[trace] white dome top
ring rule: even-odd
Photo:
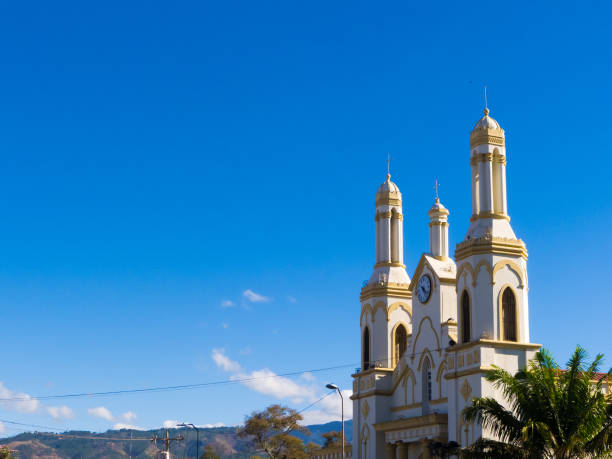
[[[390,181],[390,174],[387,174],[386,180],[380,186],[377,192],[376,199],[376,206],[381,205],[396,205],[401,203],[401,195],[400,191],[398,187],[394,182]]]
[[[489,116],[489,109],[485,108],[484,112],[484,116],[477,122],[473,129],[473,131],[484,129],[488,129],[501,130],[501,126],[499,124],[496,120]]]
[[[390,180],[390,174],[387,174],[387,176],[386,181],[381,184],[376,194],[393,193],[400,193],[399,189],[395,183],[391,181]]]

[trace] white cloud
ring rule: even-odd
[[[225,308],[230,307],[231,307],[235,306],[235,303],[233,301],[229,300],[224,300],[221,302],[221,306]]]
[[[241,384],[260,393],[273,396],[280,399],[287,398],[291,399],[296,403],[300,403],[304,399],[310,400],[314,398],[314,390],[308,386],[300,385],[291,379],[284,377],[280,377],[270,370],[266,368],[248,373],[243,371],[241,365],[237,362],[230,359],[225,353],[225,349],[213,349],[212,357],[217,366],[228,372],[232,373],[231,380],[243,380]]]
[[[3,382],[0,382],[0,399],[14,399],[3,401],[3,408],[13,411],[16,411],[20,413],[33,413],[39,410],[42,404],[36,399],[34,399],[26,393],[12,391],[4,386]]]
[[[177,428],[179,423],[179,421],[177,420],[167,420],[163,422],[163,427],[166,428]]]
[[[291,296],[288,296],[288,298],[289,302],[293,303],[297,303],[297,299]]]
[[[74,417],[73,411],[67,406],[63,405],[64,406],[51,406],[46,408],[49,415],[55,419],[68,419]]]
[[[5,427],[4,423],[0,422],[0,433],[5,433],[6,430]]]
[[[212,353],[212,357],[214,361],[217,366],[223,368],[224,371],[235,372],[239,372],[241,368],[238,363],[229,359],[225,353],[225,349],[213,349]]]
[[[273,396],[280,399],[287,398],[294,399],[295,403],[301,403],[302,398],[312,399],[314,396],[314,391],[309,387],[301,385],[286,377],[280,377],[270,370],[266,368],[259,370],[255,370],[248,374],[242,373],[234,375],[230,379],[248,379],[240,383],[260,393]]]
[[[36,399],[25,393],[13,391],[4,386],[4,382],[0,382],[0,399],[2,399],[2,408],[21,413],[45,413],[55,419],[63,419],[72,418],[74,415],[73,411],[67,406],[46,406]]]
[[[124,420],[129,422],[137,418],[137,415],[134,413],[130,411],[128,411],[120,415],[120,417]]]
[[[136,426],[129,424],[119,423],[117,423],[113,425],[113,430],[119,430],[123,429],[132,430],[146,430],[141,427]]]
[[[308,372],[305,372],[301,374],[301,378],[307,381],[312,382],[316,379],[312,373]]]
[[[243,292],[243,297],[247,299],[249,301],[255,303],[263,303],[270,302],[271,298],[261,295],[256,293],[250,289],[248,289]]]
[[[113,419],[112,413],[106,408],[102,406],[94,408],[88,409],[88,413],[92,416],[97,417],[108,420],[108,421],[112,421]]]

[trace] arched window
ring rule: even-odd
[[[429,414],[430,410],[430,402],[432,398],[431,364],[427,356],[423,362],[422,373],[422,414],[424,415]]]
[[[407,347],[407,332],[405,327],[400,323],[396,328],[395,332],[394,341],[395,345],[394,354],[394,360],[396,365],[398,364]]]
[[[464,291],[461,298],[461,338],[463,343],[468,343],[471,339],[471,328],[470,305],[470,301],[469,294],[465,291]]]
[[[363,371],[370,369],[370,337],[369,328],[365,327],[363,334]]]
[[[517,341],[516,312],[516,298],[511,288],[506,288],[503,293],[502,298],[502,320],[503,340],[510,341]]]

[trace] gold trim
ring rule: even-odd
[[[476,133],[472,132],[470,139],[470,149],[480,145],[492,145],[505,146],[505,141],[504,134],[503,130],[491,129],[481,130],[479,129]]]
[[[383,205],[397,206],[401,206],[402,203],[401,198],[396,198],[382,195],[376,197],[375,206],[377,207]]]
[[[433,221],[429,223],[429,227],[436,226],[449,226],[449,224],[448,222],[438,221]]]
[[[473,222],[480,219],[503,219],[509,221],[510,221],[510,217],[508,215],[500,213],[488,212],[481,212],[477,214],[473,214],[471,218],[470,217],[470,222]]]
[[[425,266],[428,266],[429,270],[433,276],[443,284],[449,284],[454,285],[458,277],[439,277],[436,271],[430,263],[429,263],[425,254],[422,254],[412,278],[408,287],[411,292],[415,289],[417,283],[420,278],[422,273]],[[441,261],[452,261],[451,257],[445,257],[444,260],[438,260]],[[432,285],[432,293],[435,286],[436,285]],[[432,257],[437,259],[437,257]]]
[[[411,299],[412,297],[412,293],[409,289],[407,284],[389,282],[387,283],[378,283],[366,286],[361,289],[360,299],[362,302],[375,297],[391,297]]]
[[[491,254],[504,255],[519,256],[526,260],[528,256],[526,246],[522,240],[509,239],[487,236],[479,238],[466,240],[458,244],[455,251],[455,260],[459,261],[473,255],[482,254]]]
[[[477,367],[464,370],[460,371],[450,372],[443,377],[447,380],[454,379],[465,376],[482,373],[483,373],[494,368],[489,366],[485,366],[483,367]]]
[[[430,400],[429,403],[430,405],[434,405],[439,404],[446,403],[448,402],[448,398],[446,397],[443,398],[441,397],[435,400]]]
[[[412,348],[411,361],[413,361],[416,353],[416,344],[418,343],[418,339],[422,330],[422,326],[425,321],[429,321],[430,326],[436,339],[436,347],[438,351],[439,355],[441,355],[441,351],[440,340],[436,331],[433,326],[433,322],[429,316],[424,316],[421,320],[418,327],[418,331],[415,340],[413,341]]]
[[[391,407],[390,411],[391,410],[393,412],[401,411],[409,409],[419,408],[421,407],[421,403],[419,401],[418,403],[414,403],[406,405],[397,406],[395,407]]]
[[[435,362],[432,355],[431,356],[431,351],[426,347],[421,352],[421,356],[417,367],[417,371],[421,371],[421,369],[423,362],[426,357],[430,360],[430,369],[434,369],[435,367]]]
[[[405,269],[405,265],[401,263],[397,262],[390,261],[386,261],[384,262],[380,262],[374,265],[374,269],[380,268],[383,267],[397,267]]]
[[[408,345],[409,329],[407,324],[400,320],[396,322],[391,331],[391,338],[392,346],[391,351],[393,364],[392,365],[393,368],[396,368],[402,357],[408,350]],[[397,330],[400,325],[403,326],[406,332],[406,347],[402,355],[396,355],[396,337],[395,335]],[[389,315],[388,313],[387,321],[389,321]]]
[[[517,264],[511,260],[499,260],[495,265],[492,270],[491,274],[492,278],[492,286],[495,282],[494,281],[495,274],[506,266],[508,266],[510,270],[514,271],[518,276],[520,280],[519,288],[523,289],[526,285],[526,281],[523,269]]]
[[[406,303],[402,302],[396,302],[392,304],[388,307],[387,314],[387,321],[390,321],[391,313],[395,311],[396,309],[400,308],[404,309],[405,313],[406,311],[412,320],[412,309],[410,305]]]
[[[415,427],[420,427],[439,424],[448,425],[448,414],[444,413],[435,413],[422,416],[377,423],[374,426],[375,430],[384,432],[387,431],[403,429]]]

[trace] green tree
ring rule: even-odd
[[[211,445],[207,445],[204,450],[204,452],[201,456],[201,459],[221,459],[221,456],[218,454],[216,452]]]
[[[303,418],[298,412],[292,409],[278,405],[271,405],[264,411],[252,413],[246,420],[244,428],[238,433],[242,437],[251,438],[256,448],[263,451],[272,459],[281,459],[285,458],[298,459],[307,458],[303,442],[291,433],[296,432],[310,434],[306,428],[298,424]]]
[[[482,439],[463,451],[463,457],[553,458],[562,459],[589,457],[609,457],[612,452],[612,399],[602,392],[602,382],[612,376],[612,370],[602,377],[597,372],[604,356],[600,354],[588,365],[586,351],[578,346],[567,364],[567,370],[562,370],[547,350],[541,349],[527,367],[513,376],[497,366],[486,373],[486,379],[501,391],[507,402],[507,407],[490,397],[474,398],[473,404],[463,410],[463,418],[469,422],[476,421],[495,435],[499,441]]]
[[[12,452],[8,447],[4,446],[2,447],[0,447],[0,459],[17,459],[16,457],[12,455]]]
[[[342,433],[338,431],[328,431],[330,432],[323,433],[322,436],[325,440],[323,448],[338,447],[342,447]]]

